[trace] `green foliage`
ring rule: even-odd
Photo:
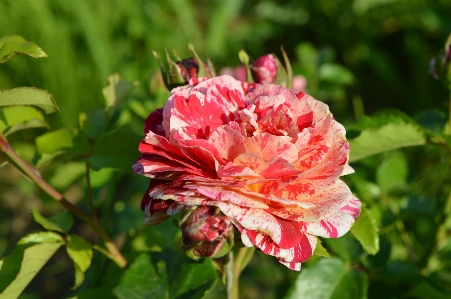
[[[35,128],[48,128],[48,124],[46,122],[42,113],[37,109],[33,107],[27,106],[8,106],[0,110],[0,131],[6,136],[18,131],[26,129]]]
[[[400,124],[394,123],[390,123],[377,129],[366,129],[362,131],[358,137],[349,140],[349,143],[352,149],[349,159],[350,162],[354,162],[368,156],[396,149],[404,147],[415,146],[426,144],[426,136],[424,130],[417,125],[412,123],[404,123]]]
[[[78,288],[83,282],[85,277],[85,273],[91,265],[91,261],[93,257],[92,245],[88,243],[85,239],[77,235],[68,235],[67,238],[66,250],[70,258],[73,260],[75,269],[75,283],[73,289]]]
[[[23,37],[15,35],[11,36],[8,36],[0,38],[0,63],[3,63],[14,56],[20,54],[25,54],[35,58],[48,57],[46,53],[37,45],[34,43],[26,41]]]
[[[375,255],[379,250],[379,241],[378,228],[375,223],[375,221],[368,210],[366,208],[362,208],[361,213],[359,218],[356,222],[351,229],[351,233],[357,238],[365,250],[370,254]]]
[[[33,87],[22,87],[9,90],[0,90],[0,106],[23,105],[32,105],[42,109],[47,113],[52,113],[58,110],[58,107],[54,100],[52,95],[46,91],[37,89]]]
[[[210,260],[206,259],[201,262],[194,262],[173,252],[170,260],[158,259],[154,262],[152,258],[149,254],[143,253],[138,256],[121,278],[119,285],[115,288],[114,293],[119,298],[135,299],[142,298],[180,298],[178,299],[187,298],[203,298],[203,296],[214,284],[216,280],[215,268]]]
[[[315,250],[313,254],[315,256],[325,257],[330,258],[330,254],[326,251],[328,250],[324,248],[322,244],[322,242],[318,237],[317,244]]]
[[[364,273],[348,268],[344,262],[336,258],[322,259],[307,269],[303,270],[297,279],[293,287],[285,298],[290,299],[304,298],[315,299],[352,298],[359,299],[367,298],[366,289],[368,282],[368,278]]]
[[[90,165],[94,170],[98,170],[104,167],[113,167],[130,169],[130,168],[133,163],[139,156],[136,145],[140,143],[141,137],[132,131],[124,128],[119,128],[107,132],[99,136],[93,148],[91,157],[89,159]]]
[[[307,81],[307,92],[328,104],[336,119],[345,125],[351,148],[350,157],[355,173],[343,178],[365,206],[350,233],[338,239],[324,239],[298,275],[260,252],[243,257],[243,265],[249,264],[241,274],[240,293],[243,298],[435,298],[450,298],[451,255],[450,184],[450,133],[447,123],[449,93],[426,72],[430,58],[436,58],[433,70],[447,87],[451,67],[447,59],[449,44],[449,1],[429,2],[416,0],[380,1],[346,0],[331,4],[330,0],[306,1],[167,1],[139,0],[131,5],[129,1],[81,0],[75,3],[55,0],[5,0],[0,3],[0,37],[0,130],[17,152],[29,162],[35,152],[34,162],[43,178],[84,211],[92,208],[132,265],[126,270],[118,268],[103,254],[105,250],[81,221],[75,223],[68,212],[56,213],[55,204],[23,178],[0,154],[0,251],[6,254],[0,262],[0,298],[17,298],[23,290],[23,298],[225,298],[225,286],[219,281],[209,293],[219,275],[209,260],[191,261],[182,256],[177,248],[181,237],[170,219],[156,227],[143,227],[139,202],[149,182],[131,175],[130,166],[139,155],[137,146],[142,136],[143,123],[148,114],[164,104],[169,94],[158,75],[150,74],[157,69],[157,60],[150,54],[152,50],[162,54],[165,48],[178,49],[181,59],[193,55],[185,45],[192,42],[202,58],[210,55],[217,67],[239,65],[238,51],[245,48],[248,60],[267,53],[278,53],[281,43],[287,49],[295,75],[303,75]],[[38,45],[12,34],[19,34],[40,44],[50,56],[46,60],[36,60],[23,56],[8,60],[15,55],[24,54],[35,58],[48,56]],[[15,246],[16,241],[36,228],[33,219],[49,232],[27,235]],[[66,242],[69,259],[64,251],[54,253]],[[28,214],[31,206],[52,217],[45,218],[34,209]],[[71,272],[72,262],[75,268],[75,284]],[[52,255],[54,260],[41,270]]]
[[[31,210],[34,220],[48,230],[67,234],[72,226],[74,221],[72,216],[69,211],[65,211],[57,214],[47,219],[40,214],[36,208],[32,208]]]
[[[42,135],[36,138],[36,148],[38,154],[51,153],[65,150],[73,153],[80,154],[87,154],[89,151],[89,146],[88,142],[84,136],[80,134],[77,129],[60,129]]]
[[[109,116],[111,117],[114,113],[118,106],[125,97],[129,94],[136,84],[132,83],[122,80],[119,74],[113,74],[108,77],[108,86],[107,86],[101,90],[104,96],[106,103],[105,109]]]
[[[63,243],[62,238],[57,234],[50,232],[39,233],[28,235],[20,240],[12,253],[4,258],[1,264],[0,273],[0,299],[12,299],[18,297],[29,283],[56,251]]]

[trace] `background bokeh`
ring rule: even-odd
[[[428,72],[430,60],[438,54],[451,30],[451,0],[318,0],[314,1],[174,0],[99,0],[95,1],[35,0],[1,0],[0,5],[0,36],[16,34],[36,43],[46,51],[49,57],[37,60],[21,55],[0,66],[0,90],[29,85],[46,90],[53,94],[61,111],[48,116],[50,130],[79,126],[79,114],[85,110],[103,107],[102,89],[107,83],[107,76],[117,72],[126,80],[140,82],[128,101],[124,103],[116,120],[117,126],[128,126],[141,135],[145,116],[162,104],[167,93],[157,87],[158,64],[151,51],[163,52],[165,48],[174,49],[183,57],[189,57],[188,43],[193,44],[201,57],[209,56],[218,71],[225,66],[239,67],[238,50],[245,49],[253,59],[267,53],[274,53],[282,58],[279,46],[283,45],[290,58],[295,73],[305,76],[308,82],[307,92],[328,103],[337,121],[350,125],[364,115],[370,115],[381,109],[396,108],[423,123],[443,124],[447,117],[449,94],[441,82],[433,79]],[[140,199],[146,188],[147,181],[128,170],[103,169],[92,173],[95,203],[103,222],[108,224],[117,242],[133,255],[133,249],[147,245],[145,237],[149,230],[141,225],[143,216],[139,208]],[[0,167],[0,256],[8,254],[20,238],[30,232],[42,230],[32,219],[29,208],[36,207],[46,216],[62,209],[28,181],[11,165]],[[282,298],[298,274],[282,267],[272,258],[257,253],[250,266],[243,273],[241,289],[243,298]],[[73,272],[69,258],[60,251],[28,287],[21,298],[70,298]],[[45,178],[72,201],[87,209],[83,162],[68,161],[63,158],[39,168]],[[401,272],[371,265],[379,260],[362,263],[371,270],[368,298],[411,298],[405,294],[409,289],[408,281],[389,280],[393,277],[407,275],[409,271],[395,263],[392,267]],[[378,178],[375,170],[383,158],[378,157],[363,163],[361,174],[350,180],[353,185],[361,178],[372,183],[371,187],[355,190],[360,198],[375,188],[384,191],[383,168]],[[47,130],[33,129],[12,134],[9,139],[17,151],[30,162],[35,155],[34,139]],[[415,161],[420,153],[413,148],[396,154],[394,160],[409,163],[412,175],[405,175],[405,185],[416,183],[421,176]],[[423,203],[425,195],[436,208],[434,198],[444,197],[441,187],[431,184],[416,200]],[[412,220],[411,226],[427,235],[433,215],[419,224]],[[95,235],[80,222],[74,229],[92,242],[96,242]],[[358,268],[361,248],[351,249],[349,259]],[[402,260],[405,256],[388,251],[382,263]],[[104,260],[98,260],[87,276],[100,276]],[[439,288],[450,292],[451,271],[447,274]],[[438,159],[424,160],[420,167],[437,167]],[[220,298],[225,293],[219,282],[211,298]],[[340,248],[353,246],[355,239],[344,237]],[[130,244],[130,237],[138,240],[137,235],[143,243]],[[381,248],[392,242],[390,238],[381,241]],[[410,191],[402,190],[402,199]],[[334,252],[334,245],[325,245]],[[0,154],[0,164],[5,160]]]

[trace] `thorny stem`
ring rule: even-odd
[[[96,232],[103,241],[111,259],[120,267],[123,268],[127,266],[127,261],[120,252],[100,223],[96,223],[90,216],[67,200],[63,195],[56,190],[44,180],[42,178],[36,169],[25,161],[12,149],[4,135],[0,133],[0,148],[15,164],[21,171],[31,179],[34,183],[51,197],[58,202],[65,208],[70,211],[87,224]]]

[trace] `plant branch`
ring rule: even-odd
[[[64,207],[90,226],[99,236],[103,241],[111,259],[120,267],[122,268],[127,266],[127,260],[122,255],[106,231],[101,225],[100,223],[96,223],[90,216],[67,200],[63,195],[56,190],[44,180],[42,178],[37,170],[31,165],[22,159],[11,147],[4,135],[0,133],[0,148],[15,164],[22,172],[26,175],[41,189]]]
[[[91,186],[90,177],[90,170],[89,163],[87,160],[86,165],[86,175],[87,191],[87,195],[91,212],[93,221],[97,224],[100,223],[96,213],[95,208],[93,202],[92,190]]]

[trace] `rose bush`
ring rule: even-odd
[[[335,120],[325,104],[302,92],[297,93],[284,87],[270,84],[252,84],[238,81],[228,76],[192,79],[189,85],[173,89],[164,108],[156,110],[146,120],[144,131],[146,135],[139,147],[142,156],[133,166],[135,172],[153,178],[140,206],[146,213],[145,223],[151,225],[156,224],[183,210],[193,210],[197,207],[206,206],[216,207],[227,217],[240,233],[243,244],[249,247],[255,246],[266,254],[274,256],[283,264],[294,270],[299,270],[302,262],[306,261],[313,253],[317,242],[317,237],[336,238],[346,233],[360,214],[361,203],[339,177],[353,171],[348,164],[349,145],[345,137],[345,128]]]

